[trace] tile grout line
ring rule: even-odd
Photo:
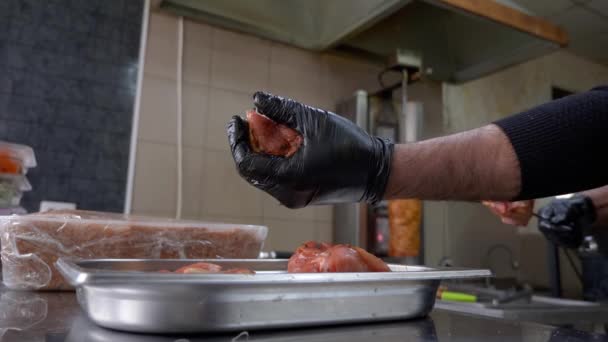
[[[207,88],[207,101],[206,106],[204,135],[203,140],[202,153],[204,158],[204,162],[205,172],[201,174],[201,192],[204,193],[205,191],[205,180],[207,173],[207,156],[209,151],[205,148],[206,142],[210,127],[209,122],[210,115],[211,105],[211,84],[213,84],[213,64],[216,34],[216,29],[212,26],[208,26],[210,27],[209,38],[209,59],[207,68],[208,70],[209,85]],[[204,200],[201,200],[200,216],[201,218],[207,215],[207,205]]]

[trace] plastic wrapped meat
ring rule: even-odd
[[[390,272],[389,266],[380,259],[369,253],[361,248],[343,244],[334,245],[309,241],[298,248],[289,260],[288,265],[288,272],[293,273],[345,272]]]
[[[249,140],[252,150],[257,153],[264,153],[277,156],[289,157],[296,153],[303,141],[302,137],[298,132],[291,128],[275,122],[267,117],[258,113],[254,110],[247,111],[247,120],[249,124]]]
[[[180,220],[172,220],[76,210],[67,210],[18,216],[0,217],[0,254],[2,262],[3,281],[6,286],[12,289],[66,290],[72,288],[55,268],[54,264],[60,256],[75,259],[166,259],[257,258],[267,234],[267,227]]]

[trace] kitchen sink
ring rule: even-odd
[[[481,299],[473,303],[436,300],[435,308],[481,316],[520,321],[528,321],[552,325],[569,326],[584,330],[598,332],[606,332],[605,326],[608,322],[608,305],[577,300],[565,299],[535,295],[524,290],[499,290],[483,287],[463,285],[450,286],[449,290],[476,294]]]

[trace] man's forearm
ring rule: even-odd
[[[481,128],[461,133],[411,144],[400,144],[395,147],[390,176],[385,194],[386,199],[399,198],[409,198],[469,200],[509,200],[517,196],[520,190],[520,173],[517,157],[509,141],[500,128],[494,125],[489,125]]]
[[[597,217],[594,226],[601,226],[603,227],[608,225],[608,186],[602,187],[582,192],[581,194],[588,196],[592,201],[594,205],[596,212]]]
[[[512,116],[497,121],[492,125],[459,134],[408,145],[396,146],[385,198],[416,197],[423,199],[504,200],[518,200],[540,198],[602,186],[608,183],[608,164],[603,159],[608,146],[608,141],[605,137],[608,127],[608,86],[596,88],[590,91],[553,101]]]

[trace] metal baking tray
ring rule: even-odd
[[[425,316],[432,310],[440,280],[487,277],[492,275],[489,270],[458,269],[436,269],[419,266],[389,265],[392,272],[346,273],[287,273],[287,260],[231,259],[183,260],[105,259],[76,261],[60,258],[55,266],[76,290],[78,301],[91,320],[101,326],[124,331],[151,333],[193,333],[312,326],[405,319]],[[232,274],[167,274],[154,272],[163,269],[175,269],[196,262],[211,262],[227,268],[242,267],[256,270],[256,275]]]

